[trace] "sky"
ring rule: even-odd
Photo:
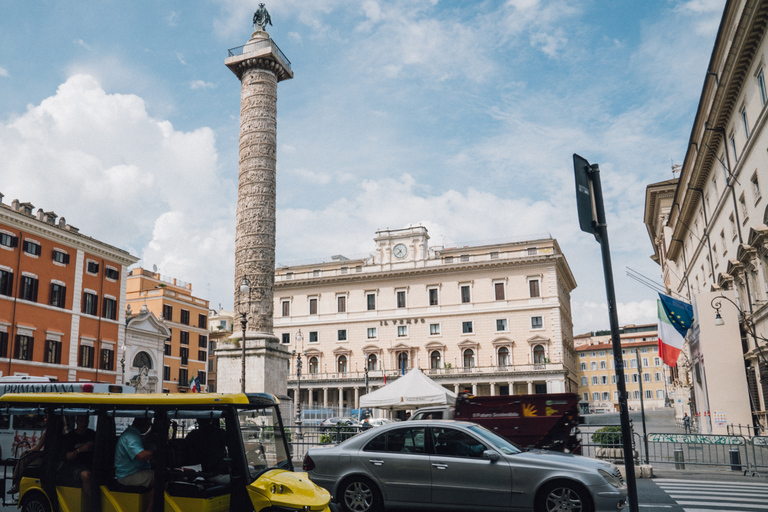
[[[653,251],[643,220],[646,185],[672,178],[671,165],[682,163],[725,0],[480,0],[472,2],[453,0],[264,0],[272,18],[269,34],[291,62],[295,77],[278,86],[277,213],[277,265],[323,261],[336,254],[359,258],[373,252],[375,230],[426,225],[433,246],[472,245],[548,235],[557,238],[578,284],[571,296],[575,334],[609,328],[600,246],[592,236],[578,230],[572,157],[576,152],[601,168],[620,325],[656,322],[656,292],[626,275],[629,268],[659,282],[661,268],[650,259]],[[209,300],[212,308],[232,308],[234,289],[234,238],[237,189],[240,82],[224,65],[228,49],[246,44],[253,30],[251,20],[259,1],[234,0],[34,1],[0,0],[0,194],[58,214],[84,233],[141,258],[139,265],[192,284],[194,295]]]

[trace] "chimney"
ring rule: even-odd
[[[42,209],[41,208],[37,210],[36,216],[37,220],[42,221],[44,221],[44,213]]]

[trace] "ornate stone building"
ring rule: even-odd
[[[454,392],[469,388],[475,393],[493,395],[579,391],[573,342],[570,295],[576,284],[566,260],[555,239],[547,238],[469,247],[430,247],[427,229],[421,226],[403,229],[378,231],[374,240],[377,248],[369,257],[354,260],[335,255],[329,262],[277,268],[275,287],[275,332],[284,345],[302,356],[301,400],[305,408],[333,406],[357,408],[359,397],[366,392],[366,373],[369,391],[384,384],[416,366],[432,378]],[[290,394],[295,397],[298,386],[294,354],[288,384]]]
[[[696,414],[709,418],[716,412],[728,414],[728,422],[759,423],[768,427],[768,368],[765,337],[768,333],[768,251],[765,244],[768,233],[768,207],[762,200],[762,191],[768,180],[768,132],[764,129],[768,118],[766,76],[768,4],[757,0],[727,1],[704,81],[704,85],[679,178],[649,185],[647,190],[645,218],[654,251],[653,259],[661,265],[662,279],[669,294],[692,302],[698,314],[683,355],[677,365],[691,375],[679,378],[691,382],[693,393],[691,406]],[[722,374],[726,358],[735,356],[732,373]],[[743,403],[746,411],[737,410],[737,403]],[[721,399],[713,395],[722,391]]]

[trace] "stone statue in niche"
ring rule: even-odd
[[[260,3],[258,8],[254,14],[253,19],[253,23],[256,29],[260,31],[264,31],[267,24],[272,25],[271,18],[266,8],[264,3]]]
[[[152,391],[149,379],[148,373],[148,369],[146,366],[142,366],[137,377],[135,386],[137,393],[151,393]]]

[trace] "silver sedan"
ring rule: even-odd
[[[456,421],[411,421],[386,425],[366,431],[336,446],[309,450],[304,460],[304,468],[313,482],[329,490],[342,509],[348,512],[377,512],[388,506],[406,506],[444,510],[507,510],[545,512],[617,512],[625,506],[627,493],[626,486],[617,467],[609,463],[570,454],[537,450],[524,452],[507,440],[476,424]]]

